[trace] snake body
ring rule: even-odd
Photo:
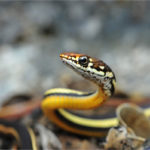
[[[2,146],[1,149],[5,149],[9,147],[11,149],[22,149],[26,150],[25,149],[35,150],[39,149],[37,147],[36,138],[32,129],[20,123],[11,121],[11,122],[6,120],[2,120],[1,118],[0,123],[0,137],[4,138],[8,140],[7,142],[8,142],[12,141],[8,138],[5,137],[9,136],[7,137],[13,137],[14,141],[15,142],[11,143],[12,147],[7,143],[6,145],[4,144],[0,146]]]

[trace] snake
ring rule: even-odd
[[[74,53],[67,53],[61,53],[60,56],[61,59],[67,66],[71,68],[80,75],[89,80],[93,82],[97,85],[97,90],[94,92],[90,92],[90,93],[78,91],[70,89],[61,88],[51,89],[45,92],[44,97],[42,104],[42,109],[44,113],[50,120],[63,129],[73,133],[82,135],[91,136],[103,136],[107,134],[108,129],[112,127],[117,125],[118,123],[117,119],[113,117],[109,118],[106,116],[93,117],[83,116],[72,112],[67,109],[76,110],[86,110],[93,109],[100,106],[111,96],[112,96],[115,90],[116,79],[114,73],[108,65],[101,60],[84,54]]]
[[[104,62],[94,57],[88,56],[88,55],[70,52],[65,53],[61,53],[60,58],[66,65],[82,76],[86,79],[91,81],[97,86],[97,90],[94,92],[84,92],[71,89],[62,88],[58,88],[50,89],[45,92],[43,100],[41,102],[41,108],[45,116],[55,124],[59,127],[65,130],[75,134],[86,136],[105,137],[109,129],[113,127],[118,127],[119,123],[115,115],[113,114],[106,115],[92,116],[82,115],[70,110],[89,110],[94,109],[101,106],[108,99],[113,95],[115,91],[116,79],[115,75],[111,68]],[[5,126],[4,127],[9,126],[9,128],[14,129],[15,132],[11,132],[17,140],[21,140],[20,135],[21,134],[16,126],[7,122],[0,123]],[[23,129],[27,132],[28,140],[29,144],[32,149],[36,150],[35,138],[31,130]],[[143,109],[146,116],[150,117],[150,107]],[[0,132],[5,131],[3,127]],[[18,128],[23,128],[22,126]],[[0,128],[1,129],[1,125]]]

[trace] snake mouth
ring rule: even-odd
[[[75,63],[74,65],[72,61],[62,57],[61,59],[64,64],[75,71],[76,71],[75,68],[76,68]]]

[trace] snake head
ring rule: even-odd
[[[115,80],[116,82],[115,76],[113,72],[109,66],[101,60],[98,59],[93,57],[88,56],[88,55],[76,53],[62,53],[61,52],[60,57],[64,63],[68,65],[70,67],[75,71],[87,79],[88,79],[94,82],[99,85],[108,96],[111,96],[114,92]]]

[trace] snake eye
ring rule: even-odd
[[[79,64],[83,65],[87,65],[88,63],[88,58],[85,56],[81,56],[83,57],[79,57]]]

